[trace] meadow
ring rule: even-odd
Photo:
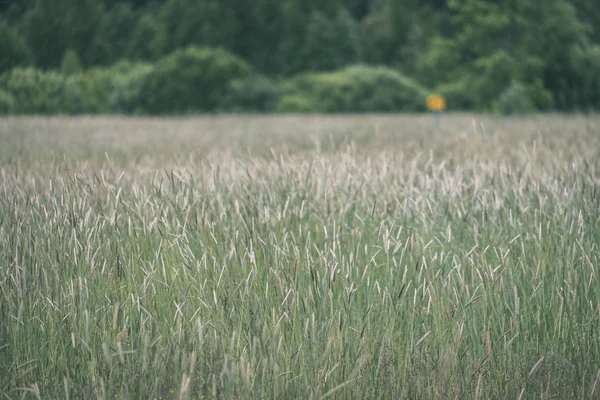
[[[0,118],[0,392],[3,399],[213,399],[251,398],[270,399],[568,399],[600,398],[600,116],[545,116],[502,118],[480,115],[446,115],[438,128],[427,115],[267,116],[221,116],[185,118],[63,117]]]

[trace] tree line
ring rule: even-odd
[[[600,108],[600,3],[593,0],[255,0],[0,0],[0,112],[113,112],[168,113],[206,111],[333,111],[417,111],[424,107],[423,95],[434,92],[445,95],[451,109],[506,112],[549,111],[586,111]],[[199,104],[189,89],[202,90],[206,100]],[[168,96],[179,96],[176,108]],[[60,96],[72,98],[60,104]],[[70,101],[85,106],[67,106]],[[152,98],[143,98],[152,90]]]

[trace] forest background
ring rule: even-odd
[[[252,0],[0,0],[0,114],[179,114],[217,112],[424,112],[427,94],[438,93],[446,97],[449,109],[508,114],[538,112],[588,112],[600,109],[600,3],[596,0]]]

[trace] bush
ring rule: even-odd
[[[108,70],[115,71],[114,77],[116,77],[113,82],[114,86],[109,100],[109,108],[112,112],[133,113],[137,114],[143,112],[142,89],[145,83],[153,69],[153,65],[145,63],[134,63],[122,62]]]
[[[287,110],[293,103],[305,103],[315,105],[309,109],[321,112],[393,112],[397,111],[408,112],[425,110],[427,91],[416,82],[396,71],[385,67],[372,67],[359,65],[328,73],[315,73],[303,74],[292,78],[284,84],[285,100],[286,104],[277,105],[277,110]]]
[[[529,114],[535,112],[536,108],[525,87],[520,83],[513,81],[509,87],[503,91],[495,103],[494,107],[494,111],[502,115],[520,115]]]
[[[223,107],[226,102],[227,94],[227,88],[231,81],[248,77],[253,75],[253,69],[247,62],[231,53],[221,49],[196,48],[192,47],[179,50],[159,60],[149,75],[142,88],[140,98],[145,111],[151,113],[180,113],[204,111],[216,111]]]
[[[436,91],[446,98],[446,108],[449,110],[481,109],[483,106],[475,99],[476,95],[471,87],[469,77],[462,77],[462,79],[439,85],[436,89]]]
[[[108,68],[94,68],[84,73],[75,76],[71,79],[82,95],[86,111],[93,113],[137,113],[141,111],[140,96],[142,86],[152,70],[152,65],[145,63],[135,63],[124,61]]]
[[[504,89],[500,86],[496,89],[497,93],[486,93],[481,88],[486,86],[486,77],[479,77],[467,73],[458,80],[440,85],[435,89],[446,98],[448,110],[478,110],[491,111],[501,114],[511,114],[528,113],[538,110],[546,110],[551,108],[553,101],[551,93],[544,87],[540,79],[528,79],[529,83],[524,85],[520,79],[502,79],[503,82],[514,82]],[[518,112],[519,108],[523,108],[524,112]]]
[[[222,106],[230,111],[243,112],[267,112],[273,110],[277,102],[280,95],[280,90],[276,83],[261,75],[256,75],[246,78],[234,80],[229,83],[227,93],[227,98]]]
[[[14,99],[11,94],[3,90],[0,90],[0,115],[8,114],[12,112],[14,107]]]
[[[318,111],[315,106],[310,99],[301,95],[286,95],[281,98],[278,102],[276,106],[275,111],[282,113],[309,113]]]
[[[69,49],[65,53],[61,62],[61,66],[60,71],[65,75],[72,75],[83,72],[83,68],[79,57],[76,51]]]
[[[46,72],[31,68],[17,68],[5,74],[0,79],[0,89],[7,91],[14,100],[14,106],[12,110],[15,113],[26,114],[75,113],[83,111],[83,100],[81,94],[68,78],[59,73],[53,72]]]

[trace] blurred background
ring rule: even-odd
[[[0,0],[0,114],[179,114],[217,112],[305,113],[370,112],[426,112],[426,96],[436,92],[447,98],[447,109],[512,114],[539,112],[587,112],[600,109],[600,1],[591,0],[199,0]]]

